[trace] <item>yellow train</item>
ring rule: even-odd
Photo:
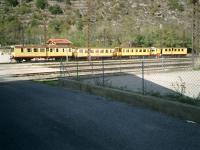
[[[73,48],[68,46],[54,45],[28,45],[26,46],[15,46],[12,51],[11,58],[16,60],[18,62],[25,60],[25,61],[29,61],[34,58],[55,59],[61,59],[61,58],[65,59],[66,57],[71,58],[88,58],[89,55],[92,58],[108,58],[129,57],[145,57],[154,56],[158,57],[162,55],[163,56],[186,56],[188,52],[187,53],[187,48],[158,48],[152,47],[140,48],[142,47],[135,48],[137,47],[131,48],[132,47],[126,48],[119,47],[113,48],[89,48],[91,49],[85,48]]]
[[[73,55],[73,49],[69,47],[65,46],[49,45],[48,46],[42,45],[28,45],[26,46],[15,46],[12,50],[11,54],[11,58],[17,61],[18,62],[20,62],[24,60],[26,61],[30,61],[31,59],[36,58],[55,59],[59,59],[68,56],[68,57],[72,57]]]

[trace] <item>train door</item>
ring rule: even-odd
[[[115,49],[115,56],[120,57],[122,56],[122,48],[119,48],[119,47]]]
[[[77,58],[78,56],[78,51],[80,51],[76,48],[75,48],[72,55],[73,58]]]
[[[49,48],[47,46],[46,51],[46,59],[50,58],[49,57]]]

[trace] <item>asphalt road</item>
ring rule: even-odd
[[[197,124],[191,124],[184,121],[142,108],[130,106],[126,104],[112,101],[96,96],[92,96],[87,94],[75,91],[69,91],[59,88],[26,81],[20,82],[4,83],[0,83],[0,150],[200,150],[200,126]]]

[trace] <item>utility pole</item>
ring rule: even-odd
[[[87,0],[87,41],[88,55],[88,61],[91,61],[91,57],[90,44],[90,30],[91,26],[90,28],[91,24],[91,1],[89,0]]]
[[[104,40],[104,48],[106,45],[106,36],[105,38],[106,30],[104,26],[103,36]]]
[[[23,24],[22,26],[22,42],[24,47],[25,43],[25,32],[24,34],[25,30],[24,32],[25,28]]]
[[[46,45],[47,39],[47,23],[46,19],[47,17],[45,11],[44,14],[44,19],[43,17],[44,21],[44,45]]]
[[[91,58],[91,48],[90,50],[91,42],[91,29],[92,23],[95,23],[96,19],[95,9],[95,5],[96,1],[95,0],[91,1],[92,0],[87,0],[87,15],[86,13],[87,17],[86,15],[87,21],[86,19],[87,23],[87,41],[88,55],[88,59],[90,62]]]
[[[192,59],[193,69],[195,66],[195,56],[198,55],[199,51],[199,45],[198,40],[199,42],[198,37],[199,39],[198,34],[198,27],[199,29],[198,22],[199,22],[198,19],[199,19],[198,16],[199,12],[198,11],[199,7],[198,9],[199,5],[199,0],[192,0],[193,8],[193,13],[192,24],[193,22],[192,27]]]

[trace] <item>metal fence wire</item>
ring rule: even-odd
[[[171,58],[163,56],[159,58],[140,58],[108,60],[103,58],[98,60],[89,61],[85,61],[76,59],[76,61],[64,62],[61,63],[61,77],[63,77],[78,80],[85,83],[101,86],[109,87],[127,91],[140,93],[145,95],[164,96],[184,95],[192,98],[199,99],[200,95],[200,57],[195,57],[196,68],[193,68],[192,59],[191,57],[177,57]]]

